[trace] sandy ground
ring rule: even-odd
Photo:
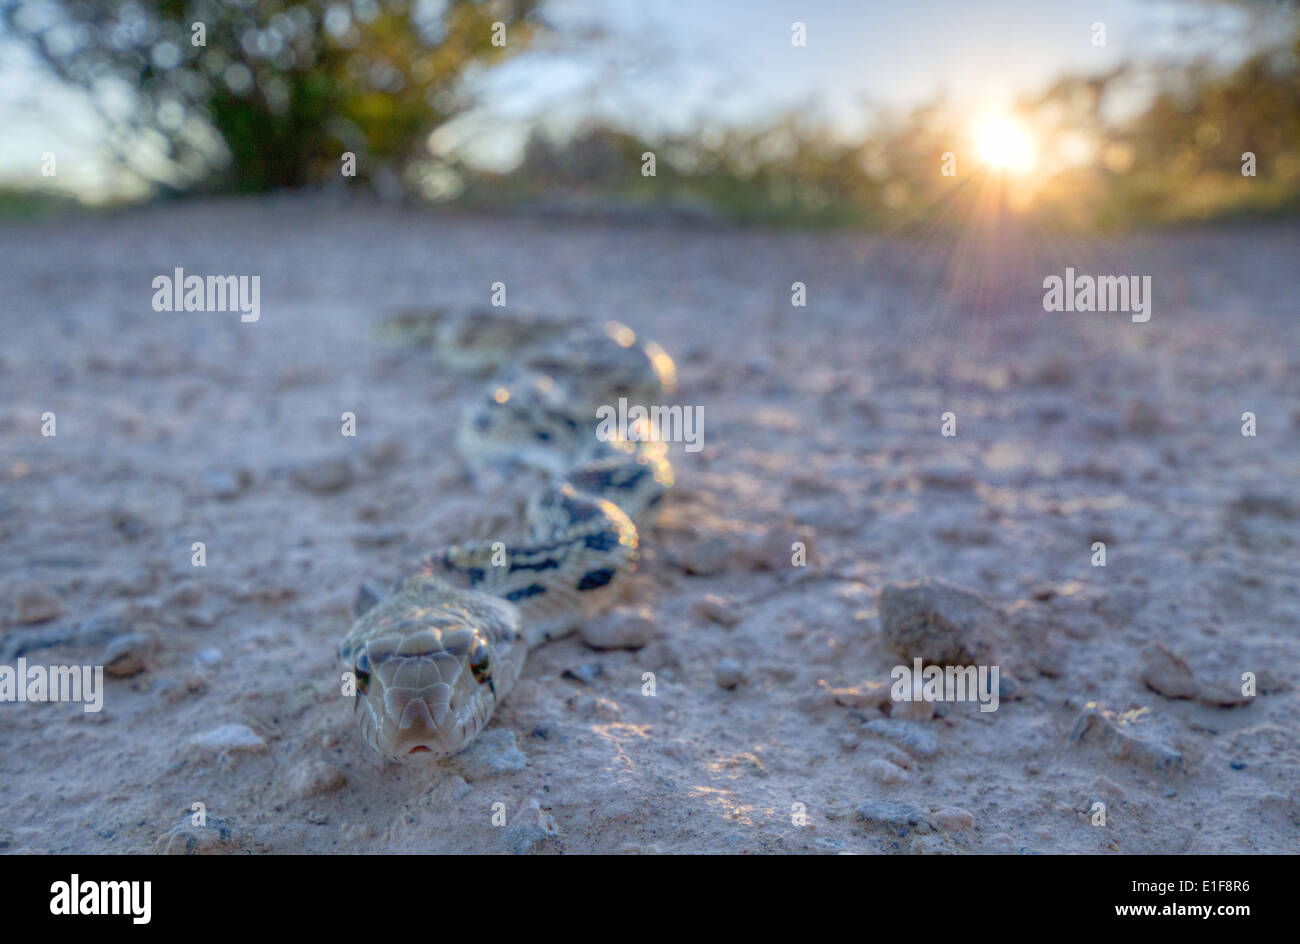
[[[12,851],[441,852],[474,851],[1228,853],[1300,851],[1297,617],[1300,613],[1300,330],[1295,307],[1300,228],[1279,226],[1180,232],[1097,242],[1041,239],[1020,250],[978,234],[950,243],[642,225],[472,219],[291,198],[150,208],[107,217],[0,225],[0,663],[112,664],[102,713],[67,704],[0,704],[0,847]],[[388,584],[428,550],[465,537],[506,506],[465,478],[450,443],[456,417],[477,385],[434,368],[428,353],[378,344],[375,325],[403,306],[484,303],[492,282],[507,282],[510,306],[627,322],[678,358],[682,402],[704,407],[704,451],[674,456],[680,483],[624,596],[654,613],[655,639],[639,650],[596,651],[574,636],[533,652],[522,681],[474,750],[431,769],[382,764],[356,739],[334,656],[362,580]],[[996,661],[1010,678],[996,713],[966,703],[903,707],[877,696],[901,657],[886,644],[878,603],[885,585],[928,577],[953,581],[990,602]],[[1041,280],[1064,270],[1153,276],[1154,316],[1143,326],[1122,314],[1044,313]],[[262,276],[261,317],[152,311],[150,280],[174,269]],[[789,544],[803,538],[812,548],[809,567],[789,566]],[[1257,695],[1229,708],[1244,672],[1256,673]],[[726,690],[716,674],[725,659],[744,681]],[[808,307],[791,308],[793,281],[807,283]],[[340,436],[342,412],[356,412],[358,436]],[[1257,415],[1257,436],[1241,435],[1243,411]],[[956,414],[957,436],[939,434],[943,413]],[[57,436],[40,435],[44,412],[57,415]],[[190,825],[192,804],[205,804],[207,826]],[[206,567],[192,566],[193,542],[206,544]],[[1106,567],[1092,565],[1096,541],[1107,544]]]

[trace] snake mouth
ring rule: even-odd
[[[423,753],[432,753],[432,749],[424,745],[415,745],[407,751],[407,756]]]

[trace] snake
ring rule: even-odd
[[[358,604],[358,616],[337,650],[354,698],[354,715],[362,741],[390,761],[436,761],[467,749],[520,679],[529,650],[574,631],[611,603],[623,575],[635,569],[641,535],[652,522],[674,478],[666,446],[646,423],[604,438],[597,435],[597,407],[625,397],[644,404],[674,393],[676,380],[672,358],[655,342],[641,342],[628,326],[609,320],[598,330],[579,320],[479,309],[456,314],[443,311],[402,313],[381,329],[388,338],[430,345],[439,364],[453,371],[490,378],[460,417],[454,446],[470,476],[537,482],[526,499],[520,539],[453,543],[431,553],[384,595]]]

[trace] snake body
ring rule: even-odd
[[[675,380],[671,359],[656,344],[639,344],[630,329],[610,321],[600,333],[570,321],[514,318],[495,311],[477,311],[452,319],[439,315],[430,321],[403,315],[396,329],[432,341],[440,363],[464,372],[498,372],[463,417],[456,438],[457,450],[475,477],[491,469],[508,477],[540,472],[543,483],[527,500],[523,540],[452,545],[434,553],[356,620],[339,647],[340,660],[355,682],[355,714],[363,740],[382,755],[393,760],[436,759],[462,751],[479,734],[520,676],[529,649],[571,631],[607,603],[620,575],[635,567],[640,531],[652,518],[673,477],[665,447],[644,427],[606,442],[596,438],[596,407],[625,396],[646,404],[672,390]]]

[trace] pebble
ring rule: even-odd
[[[129,633],[115,638],[108,643],[101,659],[106,674],[119,679],[134,676],[144,670],[146,657],[153,644],[150,637],[142,633]]]
[[[214,667],[221,664],[224,657],[221,649],[216,646],[203,648],[195,655],[194,660],[196,666],[203,667]]]
[[[940,748],[937,736],[919,723],[908,721],[889,719],[874,719],[863,724],[864,729],[887,739],[920,757],[931,757],[937,754]]]
[[[743,682],[745,678],[743,667],[738,661],[730,657],[725,657],[716,664],[714,675],[716,683],[724,689],[733,689]]]
[[[843,707],[858,708],[869,706],[874,706],[885,710],[892,702],[890,687],[887,683],[872,681],[867,681],[855,686],[832,689],[835,702]]]
[[[299,486],[309,491],[317,493],[328,493],[340,490],[351,484],[353,480],[353,473],[351,465],[345,457],[323,457],[311,461],[300,463],[291,470],[291,478]]]
[[[129,540],[134,541],[143,536],[148,530],[148,524],[143,516],[129,508],[122,506],[117,506],[109,509],[109,519],[113,527]]]
[[[1172,652],[1160,643],[1153,643],[1143,648],[1140,657],[1140,670],[1143,681],[1154,691],[1169,698],[1182,699],[1190,699],[1196,696],[1198,688],[1194,673],[1182,657]]]
[[[806,525],[772,527],[744,550],[743,557],[752,568],[780,572],[796,569],[795,558],[796,551],[795,543],[803,544],[803,566],[812,566],[817,562],[816,543],[816,532]]]
[[[579,683],[583,685],[590,685],[598,678],[604,674],[604,667],[598,663],[589,663],[572,668],[566,669],[562,672],[562,677]]]
[[[908,781],[909,777],[905,771],[889,761],[881,758],[877,758],[870,761],[866,767],[867,774],[882,785],[894,785]]]
[[[891,650],[908,660],[920,658],[927,664],[951,665],[992,664],[993,635],[998,612],[974,591],[937,578],[926,578],[922,581],[906,584],[887,584],[881,592],[879,610],[883,635]]]
[[[732,600],[713,594],[709,594],[698,600],[692,606],[692,615],[728,627],[736,626],[743,617],[743,608]]]
[[[1140,674],[1145,684],[1152,690],[1166,697],[1176,699],[1193,699],[1213,707],[1231,707],[1249,702],[1251,698],[1228,686],[1216,686],[1200,678],[1181,656],[1158,643],[1153,643],[1143,648],[1140,658]]]
[[[497,774],[524,770],[527,766],[527,756],[518,748],[514,731],[508,728],[495,728],[482,733],[472,743],[469,748],[458,756],[464,779],[470,782],[490,777]]]
[[[222,818],[207,814],[204,826],[195,826],[191,816],[161,835],[155,843],[155,849],[159,854],[172,855],[194,855],[219,854],[232,851],[236,843],[236,836],[230,824]]]
[[[683,556],[682,567],[686,573],[699,576],[708,576],[717,574],[725,570],[733,555],[732,549],[728,541],[720,536],[712,535],[690,545]]]
[[[166,598],[166,608],[188,608],[196,606],[202,602],[202,586],[197,580],[181,580]]]
[[[1118,713],[1102,708],[1095,702],[1089,702],[1077,719],[1070,735],[1070,742],[1077,746],[1092,746],[1119,760],[1131,762],[1158,771],[1182,770],[1184,766],[1182,754],[1170,743],[1168,734],[1146,708]]]
[[[940,833],[923,834],[913,835],[908,844],[907,851],[908,855],[955,855],[960,851],[948,834]]]
[[[1255,491],[1245,491],[1229,505],[1228,509],[1232,516],[1264,515],[1287,520],[1294,520],[1300,516],[1300,503],[1285,494]]]
[[[975,486],[976,476],[968,463],[951,460],[937,460],[926,465],[919,471],[920,483],[929,488],[947,490],[969,490]]]
[[[61,599],[47,588],[37,585],[29,585],[19,588],[17,594],[16,621],[22,624],[34,624],[49,621],[59,616],[63,609]]]
[[[244,752],[256,754],[266,753],[268,749],[266,742],[249,727],[243,724],[233,723],[219,726],[200,735],[193,736],[189,743],[191,747],[200,751],[215,754],[225,754],[235,752]]]
[[[936,707],[934,702],[917,697],[909,701],[891,701],[889,712],[890,718],[912,721],[929,721],[935,716]]]
[[[300,799],[332,792],[343,788],[348,780],[343,772],[327,762],[316,760],[307,760],[298,765],[288,776],[286,786],[287,794],[294,799]]]
[[[913,829],[928,831],[928,824],[923,814],[916,808],[904,803],[889,801],[868,801],[855,808],[854,819],[872,826],[898,831],[905,831]]]
[[[956,807],[948,807],[931,814],[928,819],[930,824],[934,829],[944,832],[955,832],[967,830],[973,828],[973,815],[970,811]]]
[[[234,471],[222,469],[207,470],[204,475],[205,484],[210,495],[220,500],[227,501],[237,498],[252,481],[252,475],[248,470],[240,469]]]
[[[76,624],[57,623],[10,634],[0,639],[0,662],[11,661],[16,658],[39,650],[65,645],[73,645],[89,647],[103,645],[115,637],[128,631],[126,622],[118,615],[99,615]]]
[[[544,847],[558,839],[559,831],[552,814],[541,808],[537,798],[530,798],[516,817],[514,822],[506,829],[503,840],[506,847],[512,854],[527,854],[543,851]]]
[[[1124,412],[1124,425],[1127,432],[1143,435],[1149,435],[1160,431],[1163,425],[1161,416],[1158,410],[1148,402],[1144,400],[1133,400],[1126,404]]]
[[[642,606],[621,606],[583,624],[581,632],[582,639],[588,646],[599,650],[622,649],[635,650],[644,647],[654,635],[656,626],[653,612],[650,608]]]

